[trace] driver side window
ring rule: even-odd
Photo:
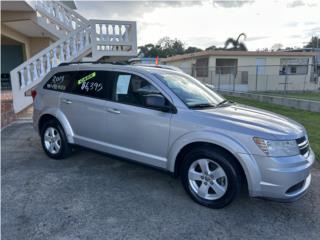
[[[146,107],[145,102],[145,97],[150,94],[161,94],[153,85],[144,79],[138,76],[133,74],[119,73],[116,80],[116,83],[114,91],[114,100],[117,102],[132,105],[144,107]]]

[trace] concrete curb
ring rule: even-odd
[[[231,96],[240,97],[257,100],[257,101],[271,103],[284,106],[302,110],[314,112],[320,112],[320,102],[318,101],[308,100],[295,98],[291,98],[276,96],[272,96],[263,94],[251,93],[241,92],[219,91],[222,94]]]

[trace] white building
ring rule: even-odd
[[[274,52],[242,51],[204,51],[195,53],[174,56],[162,60],[165,64],[169,64],[180,68],[187,73],[192,75],[204,82],[215,85],[219,89],[223,90],[246,91],[255,91],[310,90],[314,90],[319,88],[319,81],[320,69],[315,60],[316,53],[312,52],[284,52],[280,51]]]

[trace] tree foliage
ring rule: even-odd
[[[247,49],[246,45],[242,42],[240,40],[241,37],[244,37],[244,41],[246,38],[246,34],[244,33],[242,33],[238,35],[237,39],[229,38],[226,40],[224,48],[226,50],[243,51],[247,51]],[[231,44],[231,48],[229,47]]]
[[[163,37],[155,44],[151,44],[151,43],[138,47],[139,51],[139,56],[144,57],[153,57],[153,58],[157,57],[164,58],[168,57],[182,54],[193,53],[203,51],[202,49],[196,47],[190,46],[186,49],[184,44],[181,40],[175,39],[171,39],[168,37]],[[240,41],[241,36],[242,37],[246,38],[246,34],[242,33],[236,38],[238,39],[228,38],[224,47],[217,47],[213,45],[204,50],[227,50],[248,51],[244,43]]]
[[[139,55],[146,57],[157,57],[163,58],[181,54],[184,54],[186,50],[185,50],[183,42],[177,39],[171,39],[168,37],[162,37],[155,45],[153,44],[147,44],[143,46],[138,47],[139,49]],[[190,52],[190,47],[188,48]]]
[[[320,37],[315,36],[311,38],[311,39],[308,44],[303,47],[307,48],[320,48]]]

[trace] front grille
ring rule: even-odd
[[[306,157],[309,155],[309,144],[308,140],[304,135],[303,137],[296,139],[296,141],[298,145],[300,152],[300,154]]]

